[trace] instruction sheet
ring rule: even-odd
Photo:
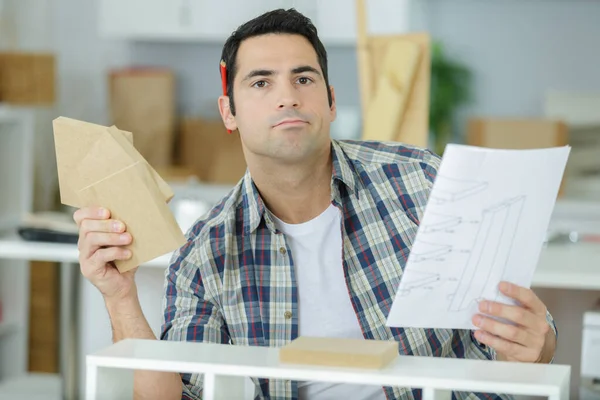
[[[513,300],[499,293],[498,286],[501,281],[508,281],[521,286],[530,287],[559,190],[570,151],[570,146],[543,149],[523,150],[493,149],[451,144],[447,146],[392,306],[387,321],[387,326],[411,328],[479,329],[472,324],[472,317],[478,312],[478,302],[483,299],[515,304]]]

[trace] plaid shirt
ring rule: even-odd
[[[298,336],[298,295],[293,264],[285,235],[277,230],[248,172],[237,186],[205,217],[189,230],[187,243],[174,255],[172,264],[166,273],[164,315],[161,339],[242,345],[282,347]],[[440,158],[428,151],[395,143],[332,141],[333,170],[331,184],[331,202],[342,211],[343,269],[353,306],[365,339],[398,340],[401,354],[408,355],[495,360],[494,351],[477,341],[469,330],[393,328],[386,327],[386,321],[440,162]],[[254,379],[260,397],[275,400],[295,400],[299,397],[297,381]],[[181,374],[184,385],[183,399],[200,399],[202,395],[202,375]],[[385,387],[387,399],[421,399],[421,389]],[[499,399],[508,397],[503,395],[456,392],[453,397],[457,399]],[[548,314],[548,321],[555,330],[552,317]]]

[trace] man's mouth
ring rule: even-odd
[[[286,126],[289,126],[305,124],[307,123],[306,121],[299,119],[288,119],[278,122],[274,127]]]

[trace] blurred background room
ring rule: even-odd
[[[246,171],[238,134],[227,135],[218,112],[217,99],[221,92],[219,64],[223,43],[237,25],[269,9],[294,7],[314,20],[329,56],[329,78],[336,91],[338,115],[330,131],[334,139],[373,138],[386,130],[368,107],[370,101],[385,101],[385,67],[412,77],[406,105],[390,118],[415,116],[410,126],[391,126],[386,139],[427,147],[441,155],[448,142],[499,148],[533,148],[571,145],[572,149],[557,203],[532,287],[552,312],[558,324],[559,342],[555,363],[572,365],[571,397],[600,398],[600,208],[600,0],[349,0],[0,0],[0,399],[71,400],[85,397],[85,356],[111,344],[111,326],[100,293],[81,277],[77,262],[77,231],[72,218],[73,209],[60,203],[52,121],[61,116],[132,131],[136,148],[172,187],[176,195],[169,206],[184,231],[233,187]],[[141,267],[136,276],[144,312],[156,334],[160,332],[163,280],[169,259],[166,255]],[[416,40],[419,50],[411,70],[395,64],[387,46],[395,39]]]

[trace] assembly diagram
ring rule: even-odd
[[[402,278],[402,283],[398,290],[398,296],[406,296],[410,295],[411,291],[418,289],[427,289],[430,285],[440,281],[440,274],[427,272],[415,271],[411,271],[411,273]]]
[[[413,248],[410,255],[412,262],[418,263],[423,262],[429,260],[436,260],[443,259],[442,257],[452,252],[452,245],[429,243],[430,242],[419,241]]]
[[[459,311],[467,309],[474,303],[478,302],[482,298],[489,281],[494,282],[501,280],[508,263],[524,205],[526,200],[526,196],[519,196],[500,201],[502,202],[483,210],[481,222],[465,267],[461,276],[458,280],[458,286],[451,299],[448,311]]]
[[[444,204],[450,202],[454,202],[477,194],[484,190],[488,187],[488,183],[484,181],[476,181],[451,178],[444,176],[438,175],[435,181],[433,189],[430,196],[430,200],[436,204]]]
[[[450,230],[460,225],[463,221],[462,217],[442,214],[432,212],[428,215],[428,219],[424,223],[422,229],[422,233],[431,233]]]

